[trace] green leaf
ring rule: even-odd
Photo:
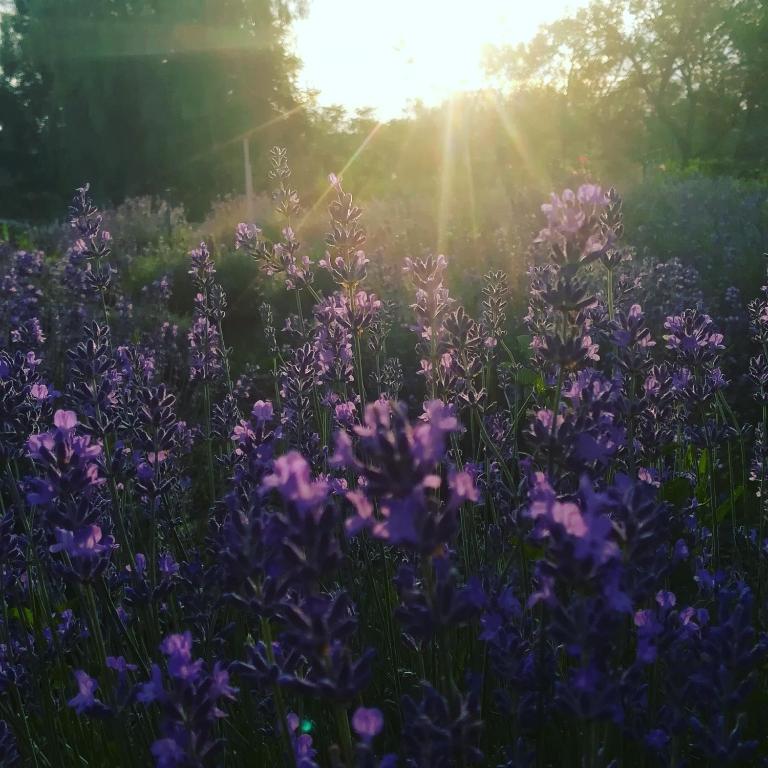
[[[716,508],[715,515],[717,522],[721,524],[731,510],[731,503],[735,504],[744,494],[744,486],[740,485]]]
[[[523,545],[523,552],[526,559],[533,560],[537,559],[543,556],[544,552],[544,547],[538,544],[531,542],[525,542]]]
[[[701,453],[698,463],[698,474],[699,476],[707,474],[709,469],[709,449],[704,449]]]
[[[684,469],[689,470],[693,468],[696,464],[695,459],[695,452],[693,446],[689,445],[685,453]]]
[[[532,339],[532,335],[527,334],[516,335],[515,339],[517,347],[522,350],[528,351],[530,350],[530,346]]]
[[[709,453],[709,449],[704,449],[700,455],[697,466],[697,475],[698,481],[695,490],[696,497],[701,500],[709,494],[709,472],[710,468]]]
[[[25,622],[28,626],[34,626],[34,616],[31,610],[25,607],[21,609],[14,607],[9,610],[9,618],[21,619],[22,615],[24,616]]]
[[[527,368],[522,368],[516,373],[517,381],[521,386],[532,387],[536,386],[539,376],[535,371]]]
[[[678,477],[670,480],[661,486],[659,496],[661,500],[666,501],[677,507],[681,507],[687,504],[691,496],[691,487],[690,483],[686,478]]]

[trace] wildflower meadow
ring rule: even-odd
[[[186,258],[194,293],[186,326],[174,322],[167,308],[175,287],[165,276],[147,284],[133,300],[124,290],[124,262],[86,185],[73,195],[66,251],[61,257],[0,245],[2,344],[0,355],[0,765],[5,766],[265,766],[359,768],[692,766],[766,764],[768,570],[764,496],[768,472],[768,289],[758,287],[739,309],[748,356],[727,362],[730,340],[700,301],[660,318],[652,284],[638,277],[619,192],[590,183],[554,194],[544,203],[528,257],[525,317],[512,316],[508,276],[492,270],[467,310],[452,293],[446,256],[429,251],[405,257],[392,295],[375,295],[368,282],[377,255],[367,253],[364,213],[336,175],[327,181],[328,225],[319,260],[301,239],[302,204],[283,149],[274,149],[270,175],[279,227],[269,234],[252,220],[231,231],[231,246],[252,262],[252,278],[287,295],[284,317],[265,301],[251,333],[265,351],[257,366],[236,366],[225,336],[228,303],[210,243],[202,242]]]

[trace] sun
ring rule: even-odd
[[[349,0],[315,0],[310,4],[308,15],[295,23],[293,33],[295,51],[304,64],[299,80],[302,87],[317,91],[320,105],[339,104],[351,110],[371,106],[381,119],[399,116],[411,101],[420,101],[429,105],[440,103],[454,93],[479,89],[487,85],[483,64],[484,52],[490,46],[517,43],[531,38],[539,25],[557,18],[579,3],[562,0],[539,0],[534,3],[517,0],[475,0],[470,4],[452,0]]]

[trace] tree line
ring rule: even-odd
[[[14,0],[0,22],[0,217],[28,219],[55,216],[75,185],[88,178],[102,200],[115,203],[129,196],[153,194],[185,205],[193,218],[202,216],[215,198],[243,189],[242,141],[250,142],[256,185],[266,176],[267,149],[274,143],[288,145],[308,180],[357,158],[349,171],[362,193],[372,197],[406,189],[415,197],[444,194],[447,176],[459,205],[476,205],[480,219],[484,192],[493,187],[513,196],[516,188],[545,188],[578,174],[625,180],[657,167],[750,177],[765,175],[768,150],[768,3],[764,0],[599,0],[545,27],[527,44],[497,48],[488,54],[487,69],[495,87],[483,93],[465,95],[437,108],[416,105],[406,118],[379,125],[369,112],[349,117],[340,109],[321,109],[295,86],[299,63],[285,44],[291,22],[306,6],[289,0]]]

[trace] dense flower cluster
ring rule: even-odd
[[[104,218],[83,186],[69,211],[75,239],[63,261],[32,251],[1,247],[0,452],[0,765],[288,766],[294,768],[763,765],[768,759],[766,736],[768,413],[768,287],[740,318],[730,291],[728,327],[749,326],[755,355],[733,371],[722,326],[699,303],[642,288],[625,235],[621,195],[592,184],[551,196],[531,252],[528,314],[518,326],[504,272],[486,274],[476,316],[449,294],[446,256],[427,252],[404,262],[411,300],[373,285],[362,211],[334,174],[330,178],[330,224],[317,271],[298,237],[300,204],[284,149],[273,150],[271,171],[278,228],[240,223],[232,244],[253,256],[261,279],[279,275],[297,310],[280,324],[269,302],[259,307],[268,359],[239,368],[225,343],[227,297],[215,270],[220,249],[204,241],[189,254],[187,270],[195,292],[187,325],[163,316],[174,288],[162,275],[132,298],[123,291]],[[730,378],[749,381],[752,402],[729,402]],[[653,273],[686,276],[671,263]],[[149,324],[139,332],[131,324],[138,314]]]

